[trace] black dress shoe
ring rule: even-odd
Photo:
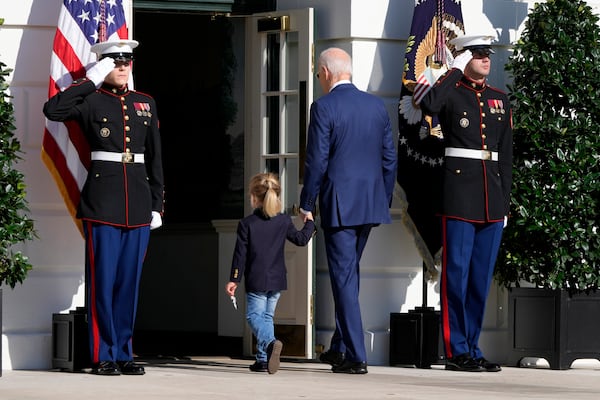
[[[467,353],[448,359],[447,358],[445,369],[447,370],[469,372],[482,372],[486,370],[479,362],[475,360]]]
[[[334,367],[339,366],[344,362],[345,354],[341,352],[330,350],[329,350],[320,354],[319,359],[321,362],[329,364]]]
[[[249,366],[249,369],[254,372],[268,372],[268,366],[267,362],[257,361],[255,361],[255,363]]]
[[[102,361],[95,365],[92,369],[92,373],[97,375],[114,376],[120,375],[121,373],[118,366],[115,362],[109,361]]]
[[[364,374],[368,373],[367,368],[367,362],[353,362],[346,359],[341,365],[332,367],[332,372],[336,373],[359,374]]]
[[[501,371],[501,367],[498,363],[494,363],[489,361],[482,357],[474,360],[480,365],[480,366],[484,368],[485,371],[490,372],[497,372]]]
[[[269,374],[273,374],[277,372],[280,366],[280,356],[283,346],[282,342],[278,340],[273,340],[275,341],[271,342],[267,348],[267,366]]]
[[[144,367],[131,361],[121,361],[117,363],[122,374],[127,375],[144,375],[145,371]]]

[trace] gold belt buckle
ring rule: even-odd
[[[491,158],[491,151],[486,150],[482,150],[482,159],[485,160],[490,160]]]
[[[122,162],[125,163],[132,163],[134,160],[134,156],[133,154],[129,152],[124,152],[126,153],[122,153]]]

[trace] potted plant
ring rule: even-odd
[[[575,358],[600,358],[600,324],[596,322],[600,313],[600,293],[595,293],[600,285],[600,65],[600,36],[597,17],[582,0],[549,0],[544,3],[536,3],[525,24],[525,28],[505,68],[512,76],[509,93],[513,109],[514,140],[513,184],[510,216],[495,274],[496,280],[509,289],[509,321],[513,359],[528,356],[546,358],[553,369],[566,369]],[[542,294],[529,294],[521,287],[523,283],[542,290]],[[587,340],[586,331],[596,338],[593,347]],[[584,312],[583,320],[577,315],[568,314],[567,310]],[[529,322],[525,332],[521,334],[519,325]],[[546,311],[537,310],[538,305],[552,306]],[[537,336],[538,330],[546,330],[545,336]],[[572,326],[579,332],[566,331]],[[555,335],[548,335],[550,326]],[[591,310],[597,310],[597,314],[589,315]]]
[[[6,77],[13,71],[0,61],[0,328],[2,324],[2,286],[7,285],[14,288],[17,283],[22,283],[28,272],[32,267],[27,257],[20,251],[14,250],[14,245],[33,239],[35,235],[33,221],[25,215],[28,210],[23,174],[15,168],[15,164],[21,159],[20,155],[21,151],[20,143],[14,135],[14,112],[13,105],[9,100],[11,96],[7,93],[9,86],[6,82]],[[0,377],[2,355],[0,345]],[[0,18],[0,26],[5,21]]]

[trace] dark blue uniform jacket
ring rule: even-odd
[[[442,214],[448,217],[473,222],[500,222],[509,214],[510,192],[512,181],[512,127],[510,101],[505,93],[484,83],[478,84],[464,76],[459,69],[452,69],[440,78],[419,104],[426,114],[438,114],[444,137],[444,147],[494,151],[498,153],[498,161],[473,159],[456,157],[444,157]]]
[[[105,85],[97,90],[92,82],[86,78],[75,82],[68,88],[48,100],[43,110],[48,119],[56,121],[75,121],[79,124],[91,151],[102,151],[118,153],[129,152],[144,155],[145,163],[126,163],[110,161],[92,161],[88,171],[87,179],[82,190],[76,217],[86,220],[123,227],[139,227],[150,223],[152,210],[162,213],[164,191],[159,126],[154,99],[148,95],[125,88],[118,89]]]

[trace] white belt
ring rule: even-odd
[[[131,163],[144,163],[144,154],[138,153],[132,153],[128,152],[120,153],[116,152],[96,151],[91,151],[91,160],[108,161],[114,162]]]
[[[487,150],[481,150],[469,149],[449,147],[445,149],[445,156],[452,157],[456,157],[473,159],[498,161],[498,152],[491,151]]]

